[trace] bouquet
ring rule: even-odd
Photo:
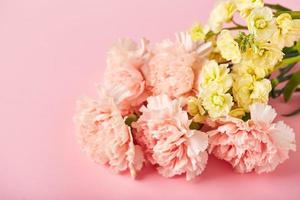
[[[218,3],[211,13],[207,25],[195,24],[190,30],[177,33],[175,41],[167,39],[152,46],[144,37],[139,44],[129,39],[122,39],[115,43],[109,51],[107,58],[107,67],[102,85],[98,87],[99,97],[95,99],[84,97],[78,101],[75,119],[78,130],[78,136],[81,147],[95,162],[109,166],[115,172],[129,171],[133,178],[147,164],[156,168],[161,175],[168,177],[185,174],[188,181],[203,173],[209,156],[214,156],[231,164],[238,173],[254,172],[259,173],[271,172],[281,163],[289,158],[289,152],[296,149],[294,130],[282,121],[274,121],[277,113],[268,103],[269,97],[276,98],[282,95],[287,102],[294,93],[299,91],[300,73],[294,67],[300,58],[300,13],[280,5],[266,4],[261,0],[226,0]],[[298,114],[299,109],[288,115]]]

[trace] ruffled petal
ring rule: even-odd
[[[275,110],[269,105],[263,104],[252,104],[249,109],[250,109],[251,119],[255,121],[260,122],[267,124],[271,124],[275,118],[277,114]]]

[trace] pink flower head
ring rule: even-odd
[[[220,159],[228,161],[238,172],[243,173],[254,171],[260,173],[273,171],[277,166],[279,164],[289,158],[289,151],[291,150],[295,151],[296,147],[295,142],[295,135],[292,129],[283,122],[281,121],[274,123],[273,122],[277,114],[271,106],[263,104],[254,104],[250,106],[251,119],[246,122],[236,118],[226,117],[228,118],[220,118],[215,120],[212,125],[215,129],[209,132],[210,139],[209,140],[210,146],[208,151]]]
[[[149,55],[148,46],[148,42],[147,40],[143,38],[140,45],[138,45],[133,41],[130,39],[119,39],[111,48],[108,52],[107,61],[107,65],[109,69],[114,69],[129,65],[135,68],[139,68],[144,64],[147,59]]]
[[[149,65],[144,67],[143,70],[147,85],[150,87],[154,95],[166,94],[172,98],[181,96],[186,93],[190,92],[193,86],[194,76],[193,71],[191,67],[194,61],[194,57],[186,52],[183,48],[170,41],[164,41],[156,46],[153,56],[149,63]]]
[[[115,173],[129,169],[132,176],[135,177],[136,171],[141,170],[143,163],[143,154],[140,146],[134,144],[130,128],[125,124],[120,112],[116,106],[113,99],[105,93],[103,93],[98,101],[88,98],[84,98],[78,101],[78,108],[75,119],[78,129],[78,138],[82,148],[95,162],[108,165]]]
[[[145,90],[145,81],[143,76],[140,71],[140,68],[146,64],[147,58],[149,55],[147,48],[147,40],[142,40],[140,47],[135,43],[131,40],[127,39],[123,39],[116,43],[111,49],[108,54],[107,63],[108,67],[105,76],[104,81],[104,85],[109,94],[115,98],[117,98],[116,102],[123,115],[133,112],[133,110],[138,110],[140,106],[147,98],[148,94]]]
[[[191,38],[188,33],[180,33],[177,38],[177,42],[173,42],[169,40],[166,40],[156,45],[153,51],[153,55],[150,60],[148,65],[142,67],[143,74],[146,80],[146,84],[155,95],[165,94],[172,98],[176,98],[184,95],[191,92],[194,87],[194,84],[197,80],[202,67],[202,62],[203,58],[201,53],[204,53],[211,44],[202,46],[193,43]]]
[[[159,95],[161,96],[149,97],[147,101],[148,102],[147,107],[142,107],[141,110],[142,114],[137,122],[133,123],[133,127],[136,129],[134,135],[135,139],[143,148],[147,158],[151,163],[158,166],[158,170],[163,176],[170,177],[184,173],[186,173],[186,179],[190,180],[201,173],[204,169],[206,165],[208,157],[206,150],[208,145],[208,138],[206,134],[200,131],[194,130],[189,130],[189,122],[187,113],[183,111],[179,100],[170,100],[168,96],[164,95]]]

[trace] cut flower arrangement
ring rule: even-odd
[[[295,93],[299,92],[300,72],[296,70],[295,65],[300,59],[300,12],[292,10],[278,4],[266,4],[261,0],[226,0],[218,3],[211,13],[207,25],[195,24],[190,30],[177,33],[175,40],[168,40],[152,45],[144,38],[139,45],[129,39],[122,39],[115,43],[108,52],[107,65],[103,84],[98,87],[99,97],[95,99],[84,97],[78,101],[75,119],[78,131],[78,136],[81,147],[95,162],[109,166],[115,172],[129,171],[133,178],[146,164],[155,167],[160,174],[166,177],[185,174],[187,181],[192,179],[204,172],[209,156],[214,156],[231,164],[235,171],[242,173],[255,172],[259,174],[272,171],[281,163],[289,158],[289,151],[296,151],[295,132],[282,121],[274,121],[277,113],[268,103],[269,97],[276,98],[282,95],[287,102]],[[288,116],[299,112],[298,108]]]

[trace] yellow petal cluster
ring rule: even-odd
[[[250,75],[256,79],[260,79],[265,77],[268,73],[267,69],[264,66],[256,65],[252,62],[248,61],[250,62],[244,62],[233,66],[233,72],[235,73],[235,77],[238,76]]]
[[[234,40],[229,30],[222,30],[218,37],[217,42],[217,47],[221,54],[223,58],[227,59],[225,60],[230,60],[234,63],[239,63],[241,59],[241,54],[238,43]]]
[[[207,26],[202,26],[201,24],[197,23],[190,29],[190,34],[193,41],[196,42],[200,41],[204,41],[205,38],[207,33],[208,33],[209,29],[209,27]]]
[[[223,64],[219,65],[215,60],[207,60],[204,64],[201,75],[200,88],[201,89],[200,96],[202,100],[202,104],[206,111],[208,112],[209,116],[214,118],[217,117],[224,116],[228,115],[233,105],[233,98],[228,92],[232,86],[232,76],[229,69],[227,64]]]
[[[193,122],[202,123],[206,118],[205,114],[206,112],[203,107],[202,104],[202,100],[200,98],[194,97],[190,97],[188,100],[188,112],[192,117]]]
[[[237,74],[242,75],[247,73],[253,76],[257,79],[263,78],[273,72],[274,68],[274,66],[282,60],[284,55],[280,48],[275,44],[267,42],[261,42],[257,44],[257,48],[255,51],[252,49],[245,50],[247,51],[242,54],[242,57],[241,62],[233,67],[233,71]]]
[[[198,114],[203,115],[205,114],[205,111],[201,105],[202,104],[201,99],[194,97],[192,97],[188,99],[188,113],[192,116],[194,116]]]
[[[280,48],[289,47],[293,46],[296,41],[300,40],[300,20],[293,20],[290,14],[287,13],[283,13],[276,18],[277,29],[273,36],[272,37],[271,42],[275,44]]]
[[[233,100],[232,96],[228,93],[224,93],[224,91],[216,84],[210,84],[205,90],[205,94],[204,92],[202,96],[204,109],[205,108],[207,110],[210,117],[214,118],[228,115],[233,105]]]
[[[209,26],[211,30],[215,33],[216,33],[220,32],[222,28],[224,23],[229,21],[231,20],[233,15],[236,10],[236,7],[234,2],[232,1],[234,0],[228,0],[226,1],[221,1],[212,11],[209,18]]]
[[[270,39],[276,31],[277,29],[275,21],[273,17],[273,13],[271,9],[266,7],[261,7],[263,8],[257,8],[253,9],[247,19],[247,25],[250,33],[254,34],[256,38],[256,40],[261,41],[266,41],[270,40]]]
[[[206,40],[210,42],[212,48],[208,54],[207,58],[213,60],[208,60],[201,62],[201,72],[197,78],[197,91],[200,95],[190,103],[188,110],[191,116],[196,117],[201,121],[203,117],[208,115],[213,118],[228,115],[241,118],[247,112],[249,112],[249,106],[254,103],[267,103],[272,87],[269,77],[278,65],[285,58],[293,57],[300,46],[300,20],[292,19],[298,16],[296,12],[291,11],[277,16],[276,12],[278,7],[271,4],[264,6],[264,0],[221,0],[213,10],[210,15],[208,23],[210,30],[198,24],[191,28],[190,34],[194,42]],[[240,14],[246,22],[240,24],[232,18],[235,13]],[[237,35],[234,30],[242,29]],[[286,47],[293,47],[293,48],[282,50]],[[285,59],[283,63],[288,62]]]
[[[232,84],[232,76],[229,72],[228,66],[227,64],[223,64],[219,65],[215,60],[208,60],[204,63],[203,68],[201,73],[200,88],[201,89],[208,87],[211,83],[216,84],[222,89],[222,91],[226,92],[231,88]]]
[[[236,6],[238,11],[240,11],[242,17],[247,17],[254,8],[256,8],[263,7],[264,5],[264,4],[263,0],[234,0],[234,2]]]
[[[269,79],[264,79],[256,80],[252,75],[248,74],[244,74],[243,76],[236,76],[234,80],[233,87],[233,93],[236,103],[237,101],[238,106],[243,108],[246,110],[244,111],[249,111],[249,106],[254,103],[267,103],[268,101],[269,92],[271,91],[272,87],[271,88],[271,83]]]

